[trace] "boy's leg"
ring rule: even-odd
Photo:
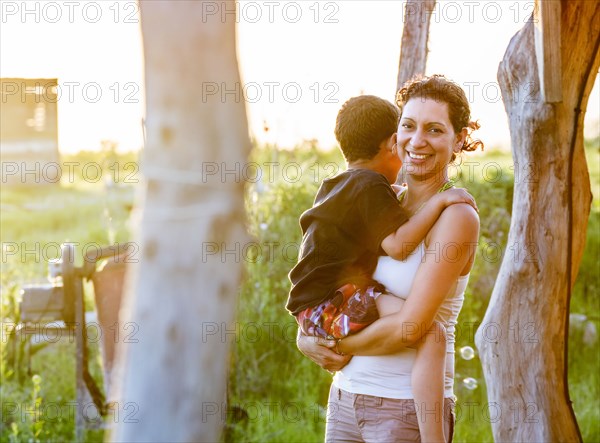
[[[439,322],[434,322],[430,329],[417,345],[417,353],[412,371],[411,383],[422,442],[445,442],[443,427],[444,427],[443,412],[446,348],[446,338],[445,329]]]

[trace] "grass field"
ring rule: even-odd
[[[300,235],[297,219],[301,212],[310,206],[320,180],[338,171],[342,162],[337,152],[322,152],[307,144],[292,153],[267,147],[253,150],[253,161],[262,166],[263,179],[247,186],[247,226],[257,245],[245,258],[246,277],[240,289],[237,333],[232,351],[225,441],[286,442],[318,442],[323,440],[327,391],[332,376],[299,354],[295,347],[295,322],[283,309],[289,288],[287,274],[295,262]],[[45,260],[56,256],[56,245],[66,241],[79,242],[77,250],[129,240],[131,236],[130,215],[137,178],[124,167],[133,157],[119,158],[119,183],[114,185],[115,169],[95,154],[83,153],[67,160],[104,164],[107,179],[93,183],[80,175],[57,186],[3,189],[1,194],[2,286],[1,397],[3,402],[0,441],[73,441],[74,420],[67,412],[74,397],[74,346],[69,343],[52,344],[38,351],[32,358],[30,375],[24,366],[13,362],[5,330],[18,319],[18,289],[24,283],[43,280],[46,273]],[[476,198],[480,209],[481,233],[478,255],[461,313],[457,352],[456,385],[459,412],[455,442],[492,442],[483,375],[477,355],[470,359],[468,347],[475,349],[473,334],[485,311],[501,261],[498,251],[504,251],[510,220],[513,185],[510,154],[498,152],[488,152],[467,158],[454,172],[460,184],[468,188]],[[600,442],[600,344],[592,333],[599,328],[600,278],[597,265],[600,254],[600,154],[597,141],[589,141],[586,148],[594,196],[589,222],[586,250],[571,302],[571,312],[575,314],[569,344],[569,378],[571,397],[585,442]],[[100,379],[101,360],[96,348],[92,348],[93,373]],[[102,440],[102,431],[89,431],[87,441]],[[93,309],[91,298],[85,305]]]

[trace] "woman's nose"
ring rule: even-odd
[[[424,133],[420,130],[416,130],[412,135],[409,141],[410,145],[414,147],[421,147],[425,145],[426,143]]]

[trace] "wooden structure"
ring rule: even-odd
[[[102,416],[108,412],[104,394],[96,383],[89,370],[88,359],[87,315],[84,310],[84,298],[83,279],[93,279],[98,316],[100,320],[98,331],[103,357],[105,382],[112,366],[114,335],[111,330],[118,326],[110,322],[117,320],[122,282],[122,276],[112,271],[116,265],[118,271],[124,272],[123,258],[130,246],[128,243],[103,248],[85,257],[83,267],[75,267],[75,246],[69,242],[61,245],[61,258],[49,262],[50,284],[24,286],[22,292],[22,300],[20,308],[20,323],[15,330],[14,343],[21,342],[24,346],[30,365],[31,343],[43,330],[45,344],[57,341],[64,336],[75,340],[75,374],[76,396],[75,423],[75,441],[82,441],[84,428],[102,426]],[[96,272],[96,262],[102,259],[109,259],[112,265],[108,270]],[[56,340],[46,337],[48,330],[55,334]],[[107,278],[111,278],[113,285],[106,284]],[[90,406],[95,407],[95,413],[90,413]]]
[[[130,253],[118,255],[113,253],[102,269],[95,272],[92,276],[98,323],[102,332],[101,353],[102,352],[104,393],[112,392],[110,386],[116,353],[116,344],[121,340],[135,340],[135,325],[131,324],[127,325],[119,321],[119,314],[123,292],[127,263],[133,260]]]
[[[13,185],[22,184],[28,185],[58,183],[60,179],[57,166],[59,161],[57,115],[57,79],[49,79],[1,78],[0,83],[0,158],[2,165],[2,177],[1,184]],[[56,164],[56,166],[46,166],[50,163]]]

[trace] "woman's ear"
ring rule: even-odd
[[[453,152],[456,153],[462,152],[461,151],[468,134],[467,129],[468,128],[463,128],[456,136],[455,143],[453,147]]]

